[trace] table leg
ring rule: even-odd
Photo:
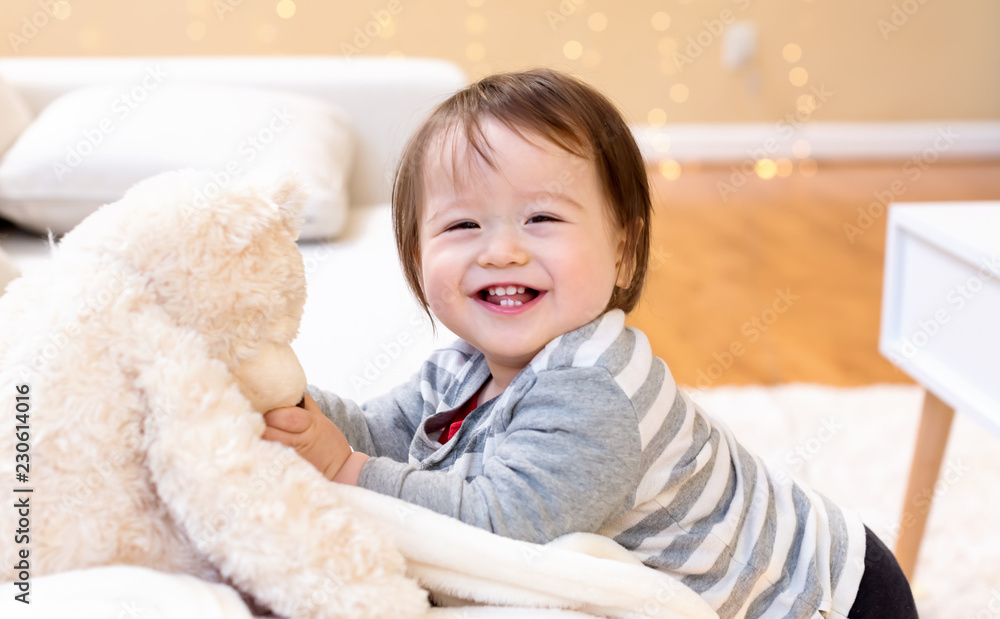
[[[954,415],[954,410],[942,401],[929,390],[925,390],[922,414],[903,507],[899,537],[896,544],[895,555],[907,578],[912,581],[918,554],[931,506],[934,489],[941,465]]]

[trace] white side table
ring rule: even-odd
[[[890,205],[888,222],[879,351],[925,388],[925,398],[896,547],[896,556],[908,578],[912,577],[955,409],[976,419],[985,429],[1000,436],[1000,202],[951,202]]]

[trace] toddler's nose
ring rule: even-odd
[[[479,262],[480,266],[501,267],[524,264],[528,259],[528,254],[520,242],[516,232],[505,229],[500,229],[494,231],[484,239],[485,244],[480,253]]]

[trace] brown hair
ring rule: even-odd
[[[493,170],[497,169],[481,127],[483,120],[496,119],[526,140],[525,132],[541,136],[572,154],[594,162],[614,224],[625,230],[625,253],[619,268],[632,275],[626,288],[615,287],[606,310],[617,308],[627,313],[635,307],[641,294],[649,257],[651,204],[647,177],[641,154],[623,117],[605,96],[579,79],[553,69],[539,68],[531,70],[490,75],[454,94],[436,107],[408,141],[397,167],[392,194],[392,210],[395,239],[404,274],[411,289],[430,317],[430,308],[420,283],[420,258],[419,229],[423,200],[423,176],[426,154],[436,140],[451,131],[462,131],[462,135]]]

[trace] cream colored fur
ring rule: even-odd
[[[259,355],[281,357],[296,333],[306,297],[302,258],[295,244],[304,195],[291,177],[266,190],[247,188],[227,192],[203,209],[186,206],[208,179],[186,171],[162,175],[136,185],[120,202],[105,206],[64,237],[43,269],[12,282],[0,303],[0,412],[12,424],[16,384],[30,386],[31,464],[31,573],[33,577],[92,566],[128,564],[229,582],[281,616],[413,617],[425,613],[427,594],[404,576],[404,561],[385,535],[353,517],[322,475],[284,446],[263,440],[262,395],[284,404],[298,402],[305,384],[300,370],[285,375],[285,394],[242,393],[236,376],[244,366],[256,371]],[[16,512],[0,508],[0,580],[14,581]],[[14,481],[14,431],[9,425],[0,435],[0,477]]]

